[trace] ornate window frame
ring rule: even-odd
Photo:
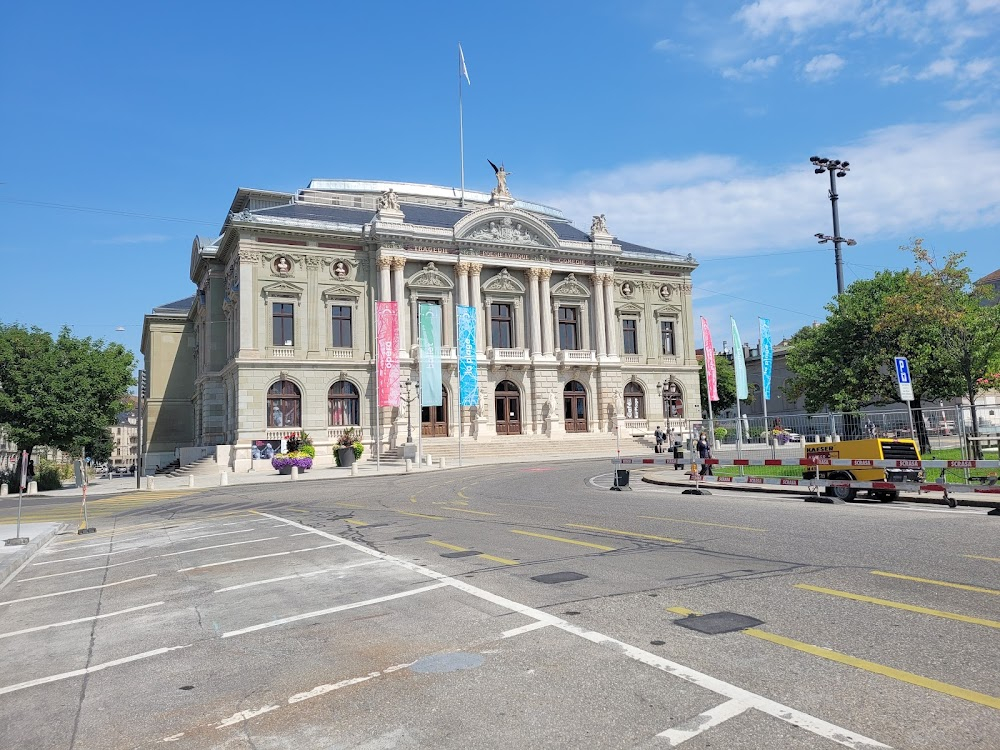
[[[579,350],[584,351],[594,350],[591,332],[591,293],[587,285],[577,279],[573,273],[569,273],[565,278],[551,287],[550,295],[554,325],[554,347],[556,351],[561,351],[559,331],[559,307],[576,307],[579,313],[578,318]]]
[[[490,311],[492,304],[510,304],[512,308],[512,330],[513,338],[511,349],[527,349],[527,342],[524,311],[524,303],[526,288],[523,282],[515,276],[506,267],[481,283],[481,288],[486,321],[486,350],[494,349],[492,338],[492,322]]]
[[[367,351],[367,327],[364,323],[365,317],[360,314],[363,289],[358,285],[344,283],[326,287],[320,292],[320,298],[323,304],[323,330],[322,339],[328,357],[333,356],[335,352],[343,352],[347,347],[334,347],[332,339],[332,306],[349,306],[352,311],[351,321],[352,359],[359,358],[359,351]]]

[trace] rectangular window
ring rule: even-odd
[[[638,354],[637,341],[637,321],[634,319],[622,319],[622,334],[623,350],[624,354],[629,354],[633,355]]]
[[[273,346],[294,346],[294,305],[289,303],[273,303],[272,308],[273,334]]]
[[[663,355],[675,355],[674,323],[672,321],[661,321],[661,350]]]
[[[512,348],[514,344],[513,329],[512,304],[491,304],[490,308],[491,324],[492,348]]]
[[[332,307],[332,331],[331,346],[337,348],[350,348],[353,346],[352,339],[352,330],[351,307],[347,305],[336,305]]]
[[[579,349],[578,327],[578,308],[572,307],[559,307],[558,311],[559,327],[559,336],[560,348],[564,350],[575,350]]]

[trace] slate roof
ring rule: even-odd
[[[186,298],[154,307],[154,312],[161,311],[186,311],[190,309],[194,303],[195,299],[195,295],[193,295]]]
[[[1000,283],[1000,269],[998,269],[974,282],[975,285],[984,284],[993,284]]]

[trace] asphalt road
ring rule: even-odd
[[[1000,520],[980,510],[880,504],[822,505],[759,492],[685,496],[677,489],[637,485],[633,492],[610,492],[606,464],[579,464],[517,465],[361,479],[222,488],[213,492],[110,501],[96,513],[97,535],[65,534],[43,549],[0,594],[0,748],[363,748],[866,748],[1000,748]],[[712,635],[677,625],[683,620],[739,629]]]

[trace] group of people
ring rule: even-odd
[[[663,453],[665,443],[672,445],[671,451],[675,459],[683,458],[680,440],[674,441],[672,427],[665,431],[658,425],[654,431],[655,445],[654,452]],[[700,475],[704,476],[713,474],[712,465],[707,463],[706,459],[712,459],[712,447],[705,433],[701,431],[696,447],[701,462]],[[679,470],[682,466],[675,462],[675,470]]]

